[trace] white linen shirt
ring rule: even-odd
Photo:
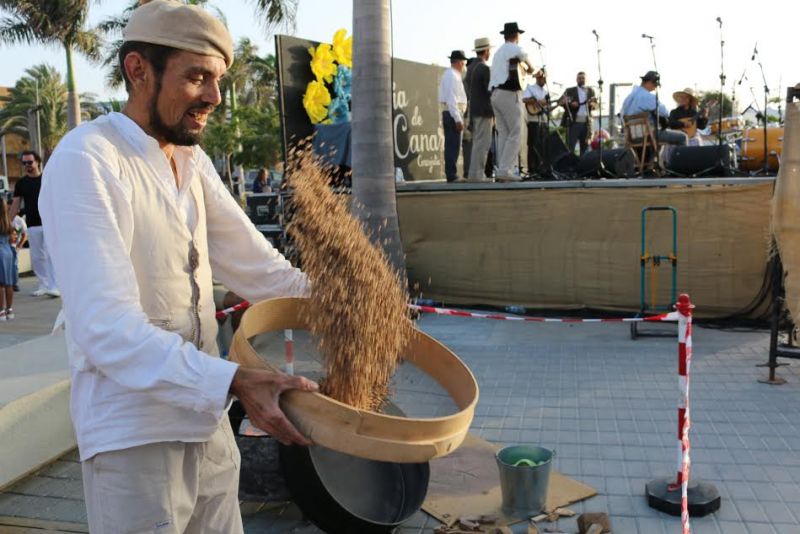
[[[440,83],[439,90],[439,102],[446,105],[448,111],[456,123],[464,122],[461,110],[464,109],[467,103],[467,99],[461,74],[453,68],[450,68],[445,70]]]
[[[522,97],[523,99],[532,98],[538,101],[546,100],[547,92],[545,88],[537,83],[533,83],[528,85],[524,91]],[[540,119],[546,119],[546,115],[542,113],[538,115],[532,115],[528,113],[526,107],[526,115],[528,121],[534,120],[537,121]]]
[[[208,156],[198,147],[176,147],[174,156],[181,186],[179,191],[168,161],[155,139],[147,135],[137,124],[121,113],[112,113],[72,130],[62,139],[45,168],[39,202],[45,237],[63,299],[67,345],[72,381],[70,407],[82,461],[98,453],[165,441],[202,442],[208,440],[226,412],[230,385],[238,365],[216,357],[214,312],[211,275],[251,302],[277,296],[301,296],[309,292],[306,275],[291,266],[258,232],[223,185]],[[165,276],[163,257],[175,258],[174,250],[187,246],[183,241],[164,245],[164,236],[151,236],[161,249],[153,250],[153,261],[145,274],[133,266],[147,264],[148,238],[133,223],[145,211],[136,195],[160,190],[166,210],[159,214],[167,237],[183,224],[205,230],[202,234],[188,232],[208,255],[199,259],[200,269],[193,275],[202,298],[196,310],[202,324],[208,352],[204,352],[175,332],[162,327],[144,312],[143,303],[160,298],[147,287],[139,287],[137,276],[145,280]],[[181,272],[180,280],[169,279],[180,288],[189,287],[191,272]],[[165,309],[181,304],[183,314],[189,303],[165,303]],[[135,169],[134,179],[122,169]],[[113,141],[103,134],[113,132]],[[203,199],[200,207],[193,198]]]
[[[513,58],[517,58],[528,63],[528,58],[527,54],[518,44],[507,41],[494,52],[490,72],[490,77],[489,90],[503,84],[508,80],[509,72],[509,60]]]

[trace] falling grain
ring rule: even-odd
[[[326,376],[322,383],[322,392],[337,400],[361,409],[378,409],[388,395],[389,383],[412,331],[407,311],[408,296],[403,282],[390,266],[384,252],[370,242],[361,225],[349,212],[346,196],[334,194],[330,186],[330,170],[324,167],[307,150],[298,150],[290,154],[292,198],[294,213],[288,231],[299,251],[303,269],[313,282],[312,295],[304,317],[323,357]]]

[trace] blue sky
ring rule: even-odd
[[[638,77],[653,67],[651,46],[640,34],[654,35],[656,57],[663,81],[662,99],[668,99],[672,92],[689,86],[699,90],[718,90],[720,69],[720,29],[715,17],[723,19],[726,91],[730,95],[732,86],[745,72],[746,78],[735,91],[741,109],[756,99],[760,104],[763,84],[757,61],[750,60],[756,43],[772,96],[777,96],[779,81],[783,97],[787,83],[800,83],[800,65],[794,43],[800,12],[800,2],[769,0],[760,2],[724,1],[623,2],[619,0],[558,2],[541,4],[516,0],[394,0],[392,5],[394,54],[399,58],[444,65],[451,49],[463,49],[469,52],[476,37],[488,36],[499,46],[503,22],[516,21],[526,31],[522,41],[535,65],[545,64],[550,74],[551,93],[560,94],[560,85],[573,85],[576,71],[586,70],[591,85],[596,84],[598,69],[594,30],[600,35],[601,65],[607,99],[609,83],[638,82]],[[352,0],[299,0],[295,36],[329,42],[337,28],[352,29]],[[46,61],[63,72],[65,62],[62,50],[55,48],[1,45],[0,50],[0,85],[11,86],[27,67]],[[212,0],[212,4],[224,13],[235,40],[247,36],[258,44],[262,53],[273,52],[273,40],[255,21],[251,2],[244,0]],[[78,89],[106,98],[124,96],[105,87],[102,70],[80,58],[76,61]],[[91,4],[90,25],[123,10],[128,0],[102,0]],[[532,36],[545,45],[541,51],[528,39]]]

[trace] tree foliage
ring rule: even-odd
[[[6,97],[1,97],[4,105],[0,112],[0,134],[13,133],[31,141],[35,134],[34,115],[36,108],[36,95],[38,83],[39,103],[39,120],[44,157],[48,156],[67,131],[67,88],[59,72],[52,65],[40,64],[27,69],[24,76],[17,81]],[[83,116],[87,119],[93,118],[103,112],[92,94],[81,94]]]

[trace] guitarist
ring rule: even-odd
[[[528,63],[527,53],[518,45],[520,34],[524,32],[516,22],[505,23],[502,33],[505,42],[496,51],[491,65],[489,88],[491,92],[491,102],[494,113],[498,135],[497,142],[497,166],[496,179],[500,182],[521,181],[517,169],[521,140],[522,102],[520,96],[521,90],[518,66],[525,65],[525,69],[530,75],[534,71]]]
[[[591,111],[595,109],[597,103],[594,90],[590,87],[585,87],[586,79],[585,72],[581,71],[577,74],[576,81],[577,85],[567,89],[561,99],[565,111],[563,115],[561,125],[568,131],[568,149],[573,153],[576,143],[579,143],[581,156],[585,153],[588,147],[588,141],[591,136]]]
[[[697,129],[703,129],[707,126],[708,120],[708,108],[706,107],[698,111],[698,100],[694,95],[692,88],[687,88],[682,91],[673,92],[673,98],[676,102],[679,105],[669,113],[669,128],[675,130],[680,130],[687,134],[689,138],[689,145],[696,146],[702,146],[702,140],[697,134]]]
[[[654,92],[660,85],[660,75],[654,71],[648,71],[641,79],[641,84],[635,87],[625,99],[622,106],[621,114],[623,121],[626,116],[646,113],[650,115],[651,123],[659,143],[673,145],[687,145],[688,137],[684,132],[667,129],[658,129],[659,125],[668,125],[668,112],[663,102],[658,101],[658,109],[656,110],[657,99]]]
[[[527,131],[527,155],[528,171],[530,176],[546,173],[546,166],[550,162],[546,149],[546,142],[549,126],[550,97],[545,88],[546,82],[546,72],[542,68],[536,75],[534,84],[529,84],[523,93],[523,101],[526,105]]]

